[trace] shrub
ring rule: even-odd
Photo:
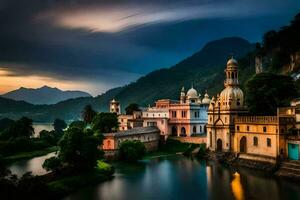
[[[50,158],[45,160],[42,166],[42,167],[48,171],[57,171],[62,167],[62,163],[60,159],[57,157],[52,157]]]
[[[145,145],[141,142],[137,140],[132,141],[126,140],[120,144],[119,154],[119,158],[122,160],[132,162],[136,161],[140,159],[145,155],[146,151]]]
[[[98,160],[97,163],[97,169],[102,173],[107,175],[111,175],[113,174],[115,170],[114,171],[114,167],[107,163],[100,160]]]

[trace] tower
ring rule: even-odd
[[[113,113],[121,114],[121,112],[120,103],[114,99],[110,101],[110,112]]]
[[[256,56],[255,59],[255,68],[256,74],[262,73],[263,72],[262,57],[260,56]]]
[[[185,91],[184,87],[182,87],[180,95],[180,103],[185,103],[186,96],[185,95]]]
[[[235,131],[234,128],[234,118],[239,114],[243,113],[247,113],[244,104],[244,98],[243,91],[239,88],[238,73],[238,65],[237,61],[233,58],[228,60],[225,71],[226,77],[224,84],[224,88],[220,95],[217,95],[217,99],[213,98],[209,105],[208,112],[207,138],[208,147],[212,150],[217,151],[229,151],[233,149],[233,136]]]

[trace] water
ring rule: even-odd
[[[234,199],[238,200],[247,199],[268,199],[272,200],[283,199],[291,199],[293,200],[300,199],[300,183],[297,183],[273,177],[262,172],[248,169],[231,169],[215,162],[207,161],[200,161],[180,156],[169,156],[171,157],[158,158],[134,164],[121,164],[115,163],[116,171],[115,177],[110,181],[86,188],[72,194],[63,200],[80,200],[84,199],[91,200],[151,200],[163,200],[170,199],[174,200],[183,199],[223,199],[221,200]],[[31,170],[33,174],[40,175],[46,173],[42,166],[44,160],[54,155],[54,152],[47,155],[38,157],[25,161],[18,162],[10,166],[10,169],[19,176]]]
[[[19,161],[7,167],[11,170],[12,173],[18,175],[16,176],[20,177],[27,172],[32,172],[33,175],[42,175],[47,173],[47,171],[43,169],[42,165],[46,159],[51,157],[55,156],[55,152],[53,152],[46,155],[33,158],[32,159]]]
[[[300,184],[269,176],[261,172],[241,168],[237,174],[234,170],[223,166],[214,162],[210,162],[194,160],[180,156],[174,156],[157,159],[133,165],[118,165],[115,178],[110,181],[99,184],[99,185],[80,190],[64,199],[65,200],[80,200],[84,199],[95,200],[130,200],[163,200],[170,199],[174,200],[179,199],[223,199],[221,200],[234,199],[240,200],[245,199],[268,199],[272,200],[283,199],[300,199]]]
[[[52,123],[35,123],[33,124],[34,132],[34,137],[39,137],[39,135],[40,131],[44,130],[51,131],[54,129]]]

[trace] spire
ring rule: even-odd
[[[226,75],[226,79],[224,83],[224,85],[225,87],[230,86],[237,86],[239,85],[238,80],[238,62],[232,57],[228,60],[227,65],[225,71]]]
[[[181,90],[181,92],[185,92],[185,90],[184,85]]]

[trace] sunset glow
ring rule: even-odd
[[[17,89],[21,87],[32,88],[38,88],[42,86],[46,85],[50,87],[56,87],[65,90],[79,90],[88,91],[92,86],[92,84],[90,84],[83,82],[74,82],[66,80],[59,80],[54,78],[43,76],[31,75],[33,76],[16,76],[14,75],[10,72],[6,70],[0,68],[0,94],[3,94],[12,90],[13,90]]]

